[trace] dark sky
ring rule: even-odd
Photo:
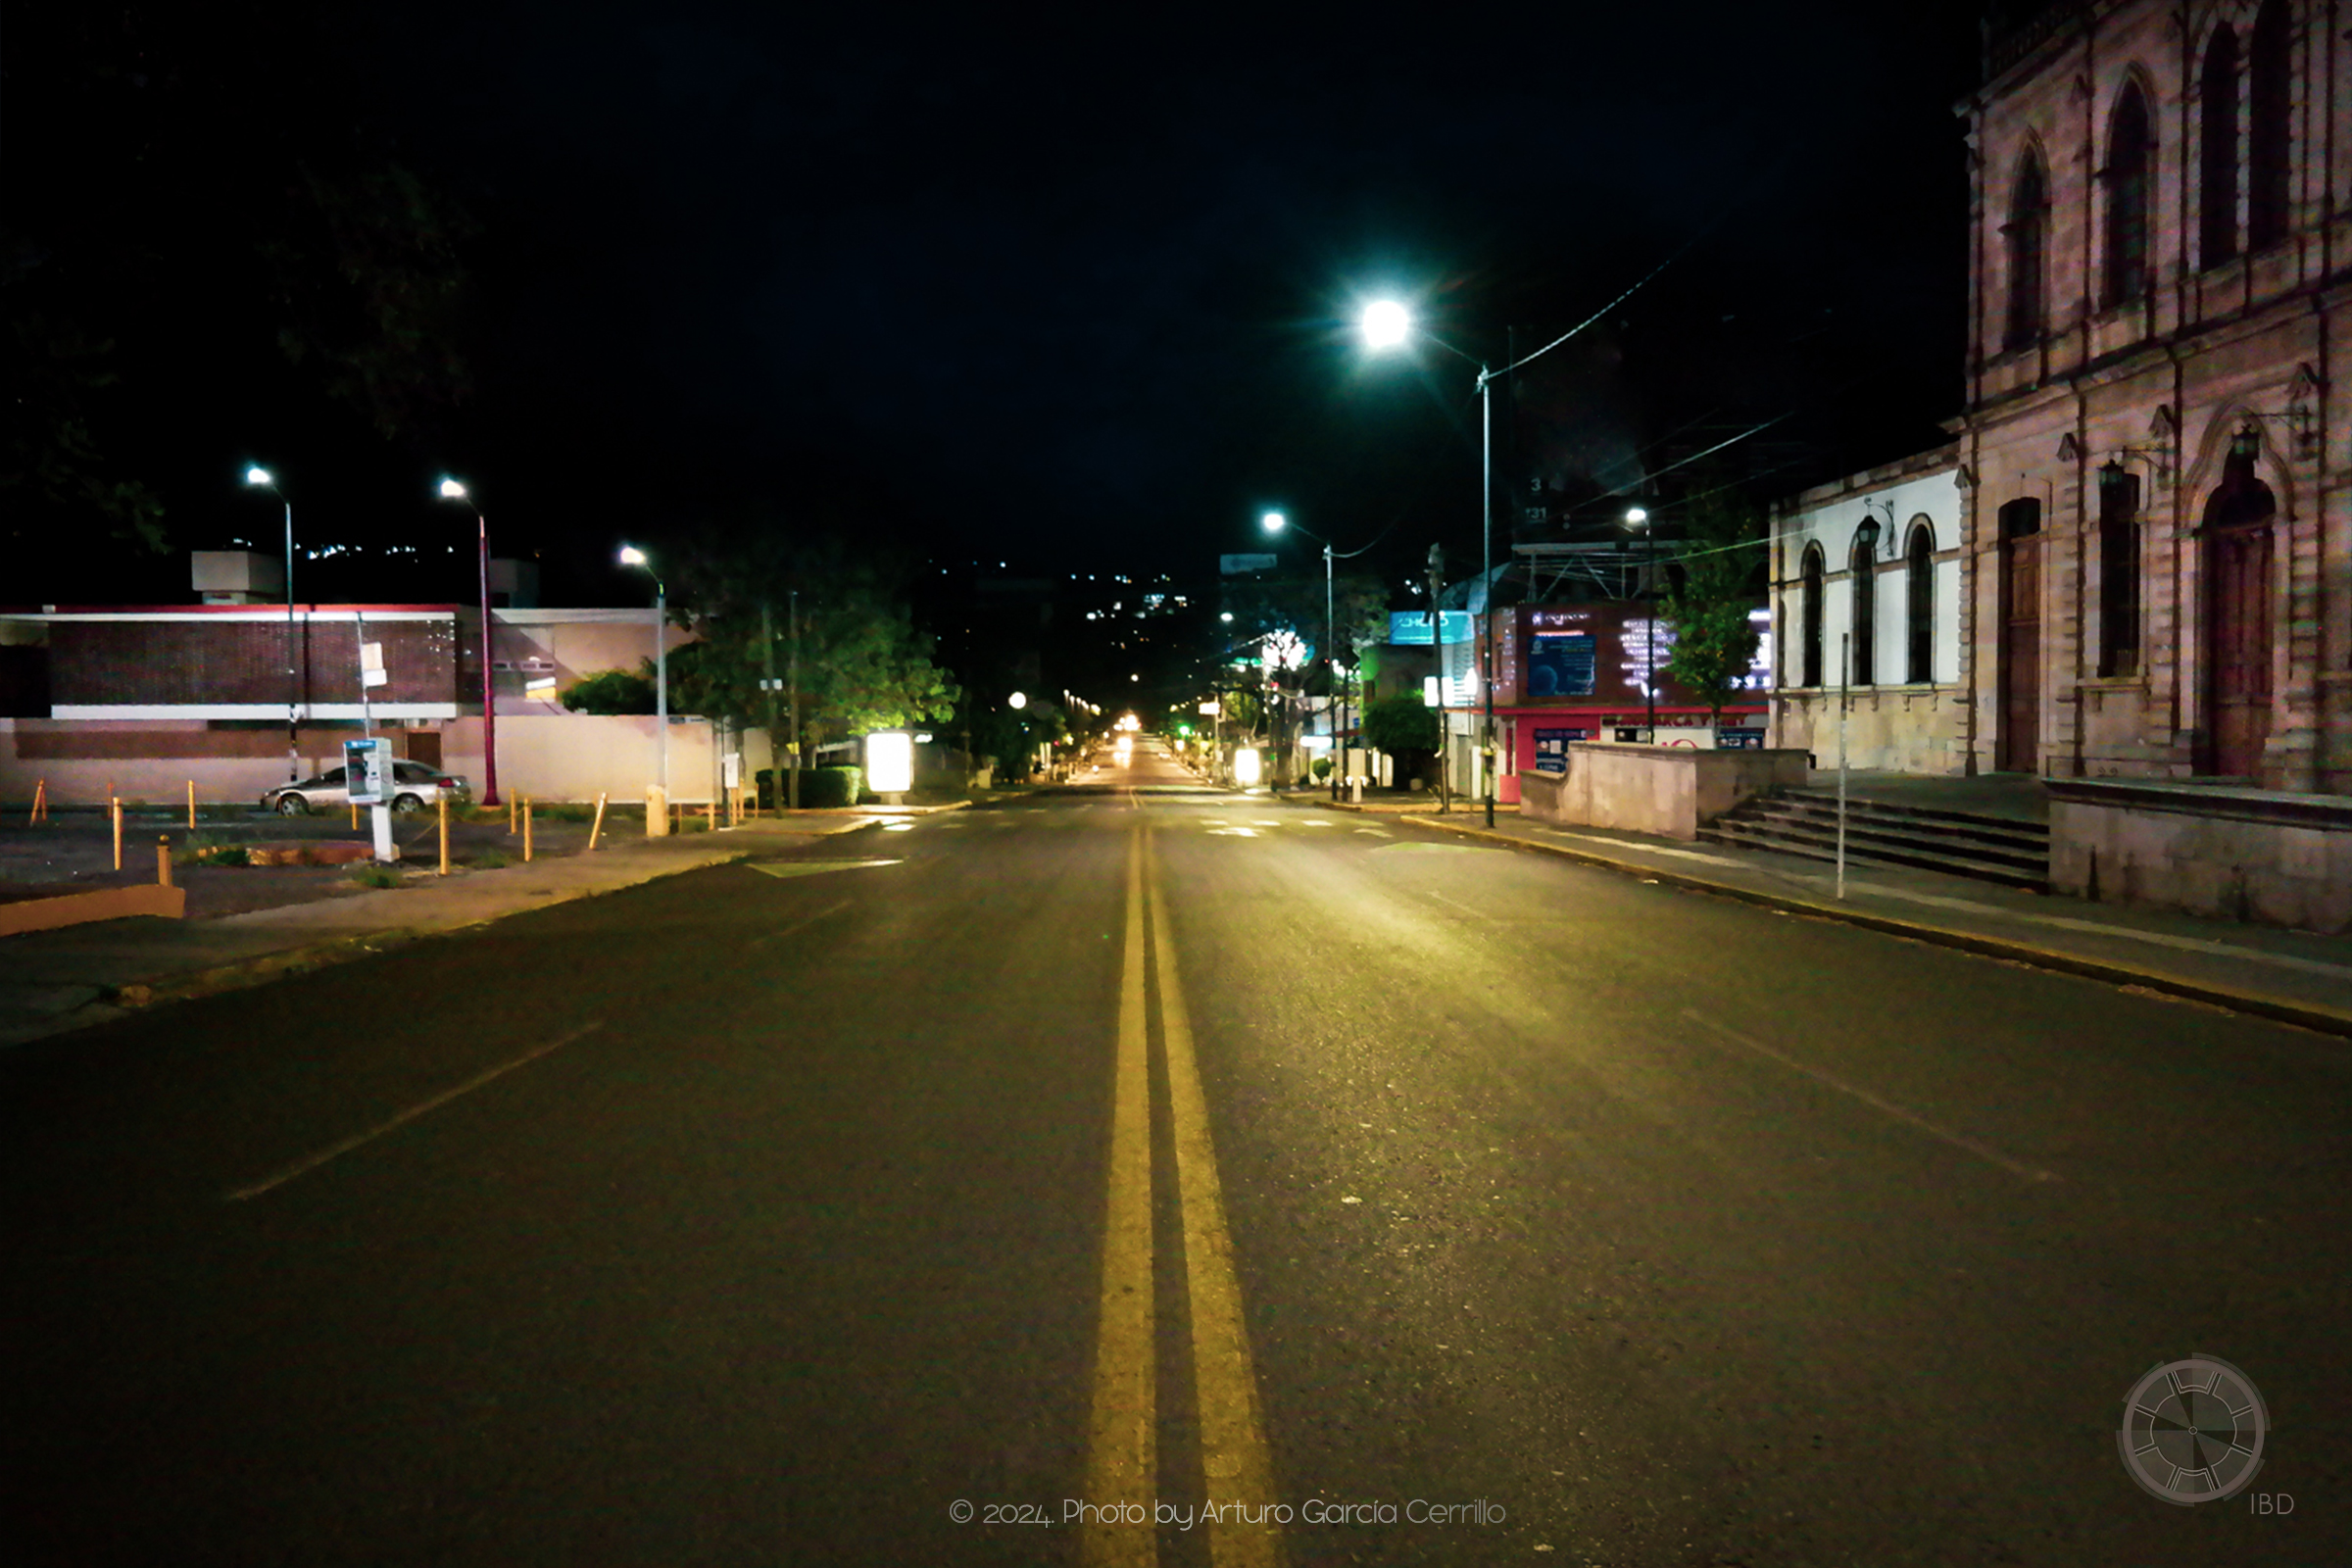
[[[1348,329],[1361,301],[1387,291],[1416,300],[1432,326],[1482,357],[1563,331],[1678,251],[1670,270],[1545,366],[1517,435],[1543,469],[1655,466],[1752,422],[1795,411],[1769,438],[1737,449],[1763,494],[1931,443],[1959,393],[1964,179],[1955,99],[1975,81],[1975,22],[1968,6],[1551,7],[1506,12],[1107,10],[1094,25],[1006,22],[1007,10],[471,3],[330,12],[315,42],[311,100],[381,136],[471,214],[473,396],[456,416],[395,444],[347,437],[309,478],[358,536],[445,526],[409,489],[448,464],[476,480],[502,537],[593,564],[619,538],[729,519],[857,514],[940,551],[1046,569],[1199,569],[1219,551],[1250,548],[1256,512],[1273,504],[1347,545],[1392,530],[1383,550],[1477,549],[1476,420],[1468,368],[1439,353],[1370,362]],[[207,542],[244,516],[207,483],[245,460],[232,383],[162,468],[182,542]],[[244,449],[289,444],[305,426],[257,394]],[[25,126],[10,122],[10,175],[72,126]],[[15,48],[11,83],[38,67]]]

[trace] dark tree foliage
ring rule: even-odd
[[[1663,596],[1658,612],[1673,627],[1674,643],[1663,671],[1685,691],[1708,703],[1712,719],[1719,724],[1722,708],[1751,669],[1761,639],[1750,614],[1767,600],[1761,580],[1763,518],[1731,489],[1696,498],[1685,511],[1687,544],[1680,585]]]

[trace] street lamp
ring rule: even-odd
[[[1642,530],[1646,547],[1645,575],[1647,579],[1646,655],[1643,681],[1647,706],[1647,743],[1656,746],[1656,625],[1657,615],[1656,593],[1656,557],[1654,529],[1648,528],[1648,514],[1644,507],[1633,506],[1624,514],[1626,525]]]
[[[654,581],[657,592],[656,641],[657,645],[657,711],[660,740],[660,786],[666,806],[669,790],[667,729],[665,584],[654,569],[647,554],[634,546],[624,546],[617,557],[621,564],[643,568]]]
[[[1417,327],[1405,306],[1392,300],[1377,300],[1364,307],[1359,325],[1366,345],[1377,351],[1399,347],[1417,334],[1477,368],[1476,391],[1481,403],[1482,481],[1482,575],[1485,608],[1482,612],[1481,682],[1484,689],[1484,722],[1482,747],[1486,826],[1494,825],[1495,801],[1492,551],[1493,510],[1492,389],[1495,374],[1484,362]],[[1443,668],[1442,643],[1438,644],[1441,672]]]
[[[498,791],[495,737],[495,689],[492,668],[492,636],[486,519],[477,508],[473,508],[466,486],[451,477],[441,478],[436,491],[441,500],[463,503],[476,512],[479,599],[481,684],[484,712],[484,756],[485,789],[482,804],[491,808],[501,804]]]
[[[299,780],[299,747],[297,729],[300,702],[300,685],[297,665],[298,654],[294,605],[291,508],[269,469],[256,465],[248,467],[243,478],[246,486],[269,490],[280,500],[284,510],[284,568],[286,603],[287,714],[289,751],[289,784]]]
[[[1335,559],[1347,559],[1363,554],[1372,547],[1368,545],[1351,552],[1336,553],[1331,542],[1303,527],[1297,530],[1321,545],[1326,571],[1326,627],[1325,656],[1328,672],[1336,678],[1338,669],[1336,630]],[[1269,511],[1260,521],[1267,532],[1279,532],[1290,525],[1284,514]],[[1339,800],[1341,760],[1346,755],[1344,748],[1335,759],[1330,774],[1330,792],[1333,803]],[[1335,747],[1340,745],[1340,726],[1335,725],[1332,737]],[[1344,724],[1346,704],[1343,698],[1340,714]]]

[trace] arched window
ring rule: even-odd
[[[2098,471],[2099,541],[2100,672],[2101,676],[2129,676],[2136,672],[2139,647],[2139,544],[2137,477],[2112,461]]]
[[[2286,239],[2291,218],[2290,132],[2290,39],[2288,8],[2283,0],[2271,0],[2259,11],[2249,41],[2247,65],[2249,123],[2248,168],[2248,249],[2260,251]]]
[[[2004,348],[2015,349],[2030,345],[2040,338],[2043,322],[2046,183],[2038,156],[2031,151],[2023,159],[2013,185],[2008,222],[2004,226],[2008,267],[2008,296]]]
[[[1847,677],[1853,685],[1867,686],[1875,684],[1876,612],[1875,525],[1867,537],[1857,536],[1849,557],[1849,590],[1851,610]]]
[[[1934,680],[1934,534],[1932,524],[1923,516],[1913,520],[1906,551],[1906,683],[1931,684]]]
[[[1800,600],[1801,686],[1816,688],[1823,684],[1823,612],[1825,568],[1824,558],[1818,544],[1808,545],[1802,560]]]
[[[2111,307],[2141,298],[2149,288],[2148,229],[2153,141],[2145,97],[2136,81],[2129,81],[2111,114],[2106,170],[2107,217],[2105,239],[2105,278],[2107,302]]]
[[[2200,171],[2199,207],[2200,266],[2211,269],[2237,256],[2238,137],[2237,121],[2238,51],[2234,32],[2226,24],[2217,27],[2209,43],[2200,80]]]

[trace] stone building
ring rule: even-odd
[[[2276,791],[2352,791],[2352,544],[2346,531],[2352,428],[2334,353],[2352,318],[2352,53],[2336,9],[2318,0],[2172,4],[2149,0],[2075,0],[1988,25],[1984,87],[1963,105],[1970,156],[1972,278],[1965,412],[1954,423],[1965,505],[1968,770],[2028,770],[2052,778],[2231,779]]]
[[[1774,511],[1771,575],[1774,585],[1770,745],[1807,750],[1826,767],[1838,750],[1839,691],[1844,691],[1844,752],[1851,766],[1930,773],[1969,772],[1969,649],[1962,638],[1964,494],[1956,448],[1949,446],[1809,490]]]

